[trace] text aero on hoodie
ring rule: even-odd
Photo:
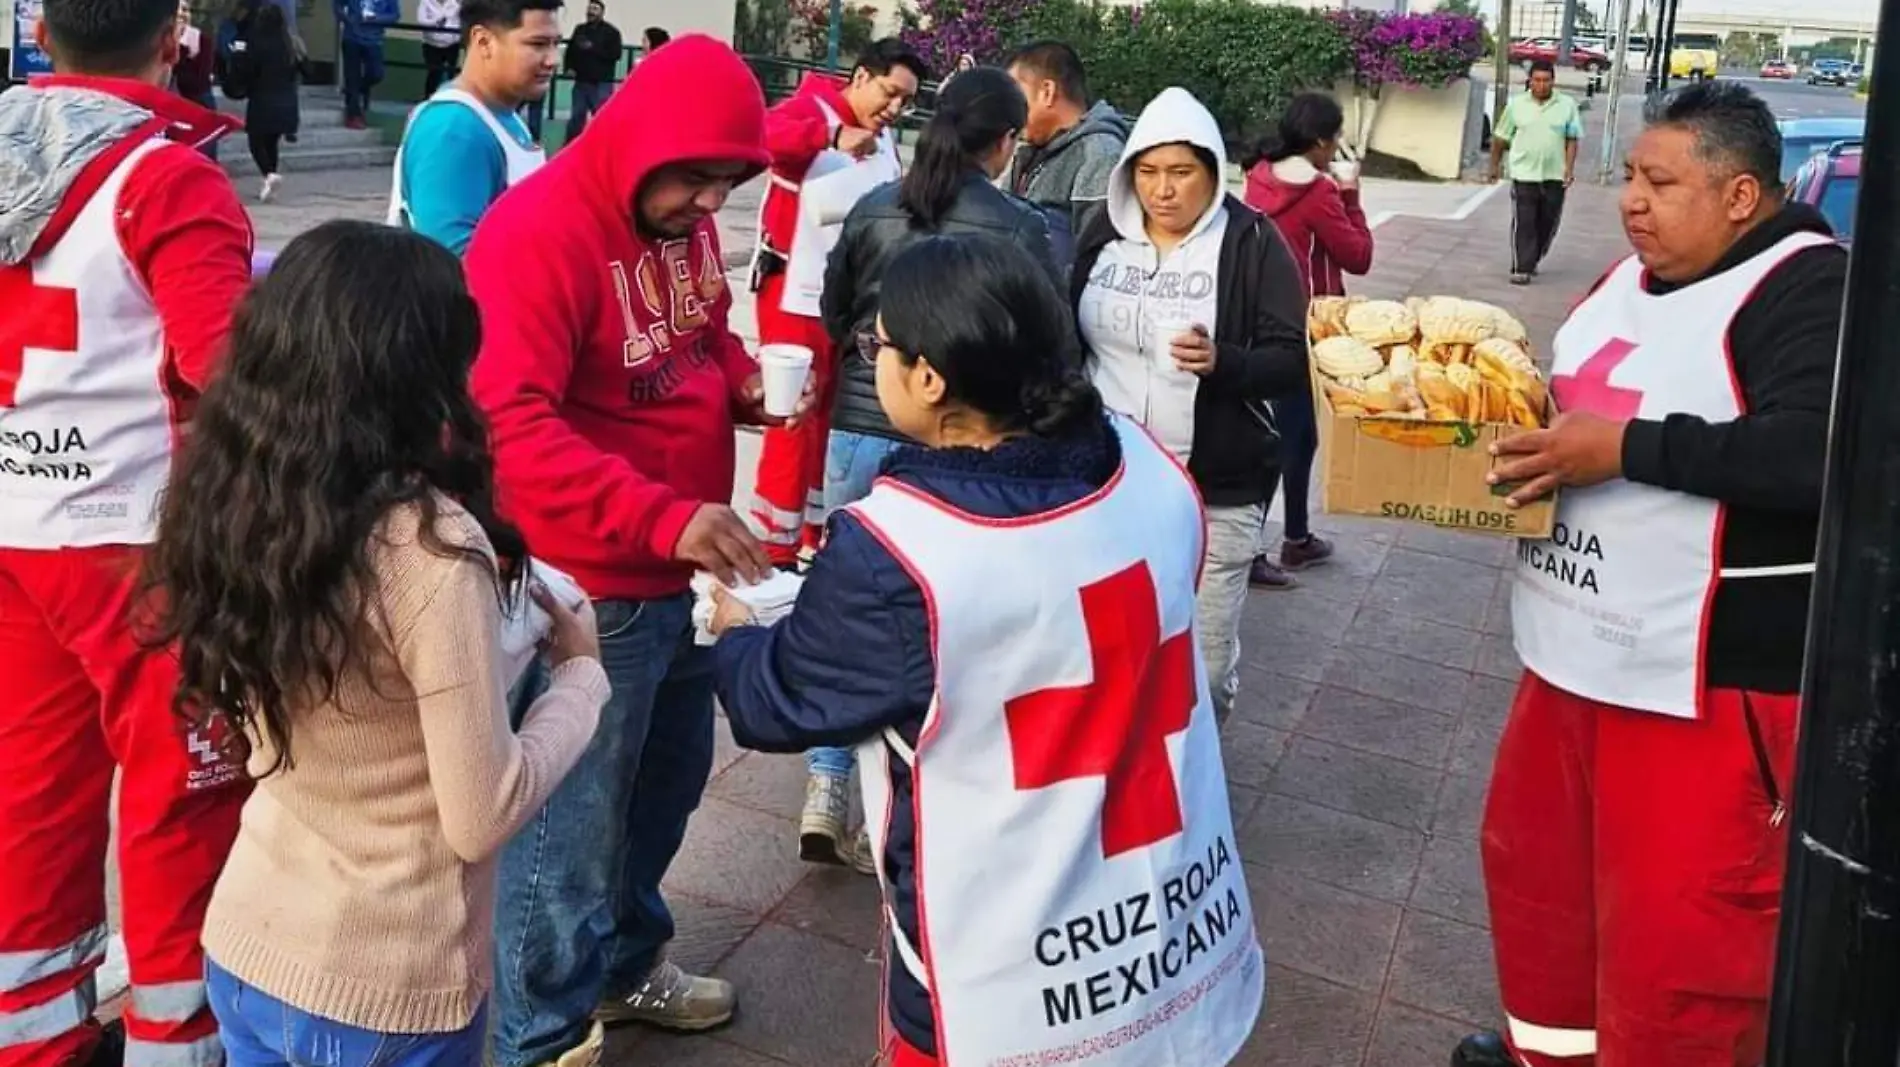
[[[727,323],[731,300],[714,218],[709,215],[685,238],[661,238],[642,233],[635,220],[641,187],[660,167],[684,161],[742,161],[752,176],[765,167],[764,98],[754,75],[730,48],[706,36],[682,37],[640,64],[590,123],[603,131],[578,140],[499,199],[479,224],[466,256],[469,282],[483,317],[483,345],[471,379],[472,392],[490,421],[502,510],[519,526],[537,556],[570,573],[595,598],[645,599],[685,592],[692,567],[672,559],[680,535],[700,505],[729,500],[734,474],[733,414],[736,394],[758,367]]]
[[[1177,326],[1197,325],[1214,337],[1221,249],[1229,218],[1220,189],[1186,238],[1163,255],[1149,238],[1133,183],[1133,159],[1151,147],[1184,142],[1214,154],[1217,175],[1224,173],[1226,161],[1221,135],[1208,112],[1183,90],[1171,89],[1158,96],[1137,121],[1108,186],[1108,216],[1121,239],[1107,244],[1090,273],[1078,305],[1079,329],[1094,358],[1094,380],[1109,407],[1139,420],[1178,460],[1188,461],[1194,438],[1195,399],[1201,378],[1175,366],[1165,341]]]

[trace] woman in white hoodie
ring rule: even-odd
[[[1202,104],[1184,89],[1170,87],[1143,109],[1109,184],[1108,211],[1083,232],[1071,291],[1092,376],[1109,407],[1136,418],[1188,468],[1206,504],[1208,536],[1196,624],[1218,719],[1225,721],[1238,692],[1239,616],[1246,596],[1248,571],[1278,473],[1276,434],[1267,401],[1306,390],[1305,288],[1296,262],[1270,220],[1223,190],[1227,154],[1217,122]]]

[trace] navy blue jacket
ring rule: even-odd
[[[936,668],[923,594],[899,562],[848,512],[832,518],[825,547],[818,553],[791,614],[770,628],[742,627],[729,631],[716,647],[716,690],[740,746],[761,751],[794,752],[817,746],[853,745],[892,727],[913,747],[935,691]],[[886,459],[884,474],[974,515],[999,518],[1027,517],[1065,506],[1102,487],[1121,462],[1119,441],[1105,420],[1094,431],[1064,442],[1024,436],[992,450],[902,448]],[[883,859],[893,917],[913,945],[920,944],[916,919],[914,824],[909,767],[887,755],[893,792],[891,816]],[[929,996],[900,965],[892,963],[887,994],[889,1017],[900,1037],[921,1052],[936,1055],[934,1015]]]

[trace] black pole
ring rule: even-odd
[[[1662,57],[1657,86],[1660,91],[1667,91],[1671,74],[1671,63],[1673,50],[1675,43],[1675,31],[1680,0],[1662,0],[1666,14],[1666,22]]]
[[[1873,67],[1856,223],[1858,235],[1849,268],[1803,690],[1803,715],[1767,1067],[1893,1067],[1900,1058],[1900,418],[1900,363],[1892,343],[1900,329],[1900,146],[1900,61]],[[1879,28],[1883,40],[1900,40],[1900,0],[1882,0]]]

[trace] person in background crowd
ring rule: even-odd
[[[240,49],[234,51],[229,64],[231,82],[244,85],[246,106],[245,128],[249,151],[262,177],[258,197],[260,201],[270,201],[281,183],[279,148],[283,138],[296,136],[300,123],[300,61],[296,43],[284,21],[281,8],[267,4],[256,13]]]
[[[1755,1067],[1763,1062],[1794,771],[1800,682],[1848,256],[1811,206],[1784,203],[1778,181],[1782,144],[1771,109],[1739,83],[1694,84],[1655,102],[1627,158],[1621,217],[1635,254],[1610,270],[1555,334],[1551,384],[1562,413],[1550,428],[1503,443],[1494,476],[1518,504],[1561,487],[1554,540],[1520,542],[1512,621],[1525,672],[1500,744],[1484,816],[1483,862],[1507,1033],[1467,1039],[1453,1062],[1460,1067],[1559,1067],[1591,1061],[1628,1067]]]
[[[1219,721],[1231,714],[1239,686],[1239,624],[1250,570],[1278,471],[1278,441],[1266,402],[1303,395],[1307,388],[1306,287],[1285,241],[1267,218],[1221,190],[1226,163],[1223,138],[1211,113],[1187,91],[1170,87],[1143,109],[1110,182],[1107,209],[1082,235],[1072,282],[1074,303],[1092,374],[1109,407],[1141,422],[1192,474],[1206,505],[1208,529],[1196,627]]]
[[[218,732],[187,728],[172,708],[178,660],[141,639],[138,571],[190,408],[213,374],[234,308],[249,284],[252,234],[226,173],[195,149],[238,125],[166,89],[179,55],[175,0],[46,0],[34,41],[51,58],[55,73],[0,94],[0,310],[0,734],[0,1035],[0,1062],[10,1067],[76,1067],[221,1062],[215,1021],[207,1009],[200,932],[205,905],[235,834],[247,785],[241,764],[224,756]],[[116,827],[122,930],[132,986],[121,1021],[103,1031],[93,1020],[94,977],[107,945],[106,853]]]
[[[461,42],[460,0],[419,0],[418,23],[433,29],[422,36],[422,51],[426,69],[424,95],[432,97],[442,84],[456,75]]]
[[[543,559],[572,575],[594,599],[612,691],[601,729],[574,772],[503,854],[494,1053],[496,1067],[591,1064],[602,1040],[596,1020],[699,1032],[730,1020],[736,1000],[729,982],[688,975],[664,953],[675,923],[659,888],[711,772],[714,722],[710,650],[694,645],[689,581],[697,569],[729,582],[758,580],[771,569],[762,546],[730,506],[735,457],[734,422],[762,420],[759,366],[727,324],[731,303],[715,218],[732,190],[767,166],[763,91],[744,60],[717,39],[683,36],[638,65],[593,121],[596,128],[499,201],[480,224],[465,259],[484,337],[470,388],[491,422],[502,508]]]
[[[179,709],[241,735],[257,785],[205,918],[208,989],[230,1067],[279,1067],[312,1059],[334,1064],[473,1065],[482,1062],[493,955],[494,855],[539,806],[587,745],[609,690],[590,613],[577,615],[531,580],[522,536],[497,517],[484,429],[465,385],[481,330],[456,257],[426,239],[371,222],[331,221],[293,240],[241,308],[220,379],[204,396],[164,507],[148,571],[164,602],[158,631],[180,650]],[[503,619],[530,595],[551,619],[552,682],[514,732],[508,716]]]
[[[1264,138],[1243,166],[1247,175],[1245,202],[1270,217],[1293,253],[1309,295],[1344,296],[1343,274],[1364,275],[1370,270],[1374,241],[1360,202],[1356,164],[1335,164],[1344,115],[1338,103],[1325,93],[1301,93],[1290,102],[1274,133]],[[1276,560],[1263,551],[1254,558],[1249,583],[1262,588],[1288,588],[1295,584],[1289,573],[1326,562],[1334,552],[1331,544],[1311,532],[1309,517],[1310,477],[1319,442],[1310,387],[1272,404],[1281,439],[1279,459],[1284,495],[1284,537]]]
[[[178,0],[177,23],[179,38],[179,60],[172,72],[172,86],[180,95],[208,109],[216,110],[218,105],[214,88],[214,80],[218,57],[216,43],[192,22],[192,13],[189,0]],[[211,159],[218,159],[218,141],[213,139],[200,149]]]
[[[742,747],[793,752],[813,744],[865,744],[880,763],[864,789],[889,919],[884,1013],[894,1042],[879,1062],[908,1067],[945,1063],[1064,1062],[1079,1048],[1107,1067],[1221,1067],[1249,1036],[1261,1004],[1265,963],[1253,933],[1216,732],[1190,640],[1203,528],[1193,485],[1154,440],[1126,418],[1109,419],[1079,365],[1072,320],[1042,261],[1001,236],[933,236],[903,244],[882,274],[878,314],[858,345],[874,363],[878,396],[897,432],[917,443],[890,456],[881,485],[837,515],[790,614],[769,628],[749,627],[736,599],[715,610],[718,695]],[[1155,900],[1193,864],[1226,936],[1182,950],[1177,920],[1123,923],[1117,950],[1131,960],[1162,959],[1104,1009],[1058,1020],[1051,998],[1100,972],[1102,959],[1057,937],[1066,917],[1111,912],[1129,900]],[[954,80],[952,92],[984,76],[982,68]]]
[[[1574,167],[1582,133],[1581,113],[1574,99],[1555,89],[1555,66],[1548,60],[1535,60],[1529,66],[1528,91],[1511,99],[1499,118],[1492,136],[1490,181],[1501,181],[1508,148],[1508,175],[1512,183],[1512,284],[1527,284],[1551,249],[1561,218],[1566,192],[1574,177]]]
[[[978,64],[972,54],[966,52],[959,55],[952,70],[943,77],[938,87],[939,94],[956,76],[974,69]]]
[[[648,56],[671,40],[670,34],[663,28],[656,26],[649,26],[643,31],[644,49],[644,56]]]
[[[768,141],[774,161],[760,214],[759,245],[755,250],[751,283],[755,292],[761,342],[795,344],[814,351],[814,383],[822,402],[813,416],[794,428],[768,431],[762,444],[750,514],[761,529],[775,565],[795,567],[801,551],[815,550],[822,531],[822,499],[831,384],[838,357],[819,317],[826,258],[840,231],[837,222],[823,222],[804,209],[803,186],[808,179],[859,166],[865,190],[902,174],[893,127],[930,73],[916,52],[897,38],[886,38],[863,49],[848,80],[817,72],[805,76],[797,92],[768,111]],[[836,854],[824,841],[813,842],[826,857]]]
[[[1029,103],[1029,115],[1006,185],[1011,191],[1037,205],[1047,215],[1059,265],[1066,266],[1074,261],[1076,240],[1105,209],[1108,181],[1120,158],[1129,128],[1126,118],[1106,101],[1092,102],[1082,61],[1071,46],[1053,40],[1028,43],[1010,56],[1005,65],[1021,87]]]
[[[341,63],[346,128],[367,129],[367,117],[373,88],[385,77],[384,42],[386,27],[400,20],[401,12],[398,0],[331,0],[338,25],[339,59]]]
[[[544,157],[515,111],[522,101],[544,97],[552,83],[560,37],[557,15],[561,0],[462,0],[460,12],[469,51],[460,75],[413,111],[395,160],[388,222],[420,232],[459,254],[465,251],[479,221],[503,192],[541,167]]]
[[[586,20],[573,30],[564,56],[563,67],[572,77],[569,118],[565,138],[570,144],[581,135],[589,118],[603,105],[616,80],[623,50],[621,31],[604,18],[605,9],[603,0],[589,0],[586,6]]]
[[[1045,220],[1030,204],[997,189],[993,183],[1009,163],[1028,108],[1016,83],[997,68],[978,68],[940,91],[933,116],[920,135],[912,169],[901,181],[878,187],[852,209],[826,270],[822,304],[823,328],[845,354],[838,376],[823,480],[823,508],[827,515],[868,495],[886,457],[906,440],[879,402],[874,361],[851,358],[852,340],[871,328],[879,307],[883,273],[902,251],[934,234],[988,234],[1021,244],[1061,291]],[[801,853],[806,859],[835,862],[842,858],[870,874],[871,858],[862,834],[850,849],[844,847],[853,756],[849,749],[820,746],[809,751],[807,801],[801,821]]]

